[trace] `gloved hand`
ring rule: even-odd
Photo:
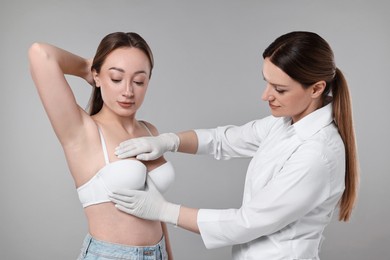
[[[167,202],[157,189],[154,184],[150,177],[148,175],[147,180],[147,186],[145,190],[146,191],[121,189],[113,192],[114,193],[109,195],[111,200],[116,204],[115,206],[120,210],[124,212],[144,219],[161,221],[177,225],[180,209],[180,205],[175,204]]]
[[[154,137],[150,136],[130,139],[121,143],[116,149],[115,153],[117,157],[122,159],[135,156],[139,160],[153,160],[158,158],[162,156],[166,151],[176,152],[178,148],[180,143],[180,139],[176,134],[172,133],[164,133]]]

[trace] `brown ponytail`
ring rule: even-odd
[[[334,120],[338,128],[340,135],[344,142],[345,148],[346,164],[345,185],[345,189],[340,202],[339,221],[348,221],[350,217],[357,198],[357,192],[359,180],[356,143],[352,117],[352,108],[350,95],[345,77],[337,67],[334,80],[332,84],[333,106]]]

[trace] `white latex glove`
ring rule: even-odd
[[[177,225],[180,209],[180,205],[174,204],[166,201],[157,189],[154,184],[150,177],[148,175],[147,180],[147,186],[145,191],[124,189],[113,191],[113,194],[109,195],[111,200],[116,204],[115,206],[120,210],[124,212],[144,219],[161,221]]]
[[[122,159],[124,158],[135,157],[139,160],[147,161],[156,159],[162,156],[166,151],[176,152],[180,143],[180,139],[176,134],[172,133],[164,133],[154,137],[152,136],[135,138],[122,142],[116,149],[115,153],[117,157]]]

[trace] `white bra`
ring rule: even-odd
[[[175,172],[173,166],[169,161],[154,169],[148,172],[146,166],[141,162],[135,159],[126,159],[120,160],[110,163],[104,138],[99,127],[99,132],[106,165],[102,168],[87,182],[78,188],[77,190],[80,201],[84,208],[88,206],[111,201],[108,196],[114,189],[121,188],[142,190],[145,186],[146,178],[147,173],[153,181],[159,191],[163,193],[168,190],[169,186],[173,183],[175,176]],[[148,128],[144,125],[149,132],[151,134]]]

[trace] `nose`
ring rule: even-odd
[[[131,97],[134,96],[133,88],[131,84],[129,82],[128,85],[127,83],[123,93],[123,96],[127,97]]]
[[[261,97],[263,101],[271,101],[275,99],[275,98],[272,94],[272,90],[268,84],[267,85],[264,91],[263,92],[262,97]]]

